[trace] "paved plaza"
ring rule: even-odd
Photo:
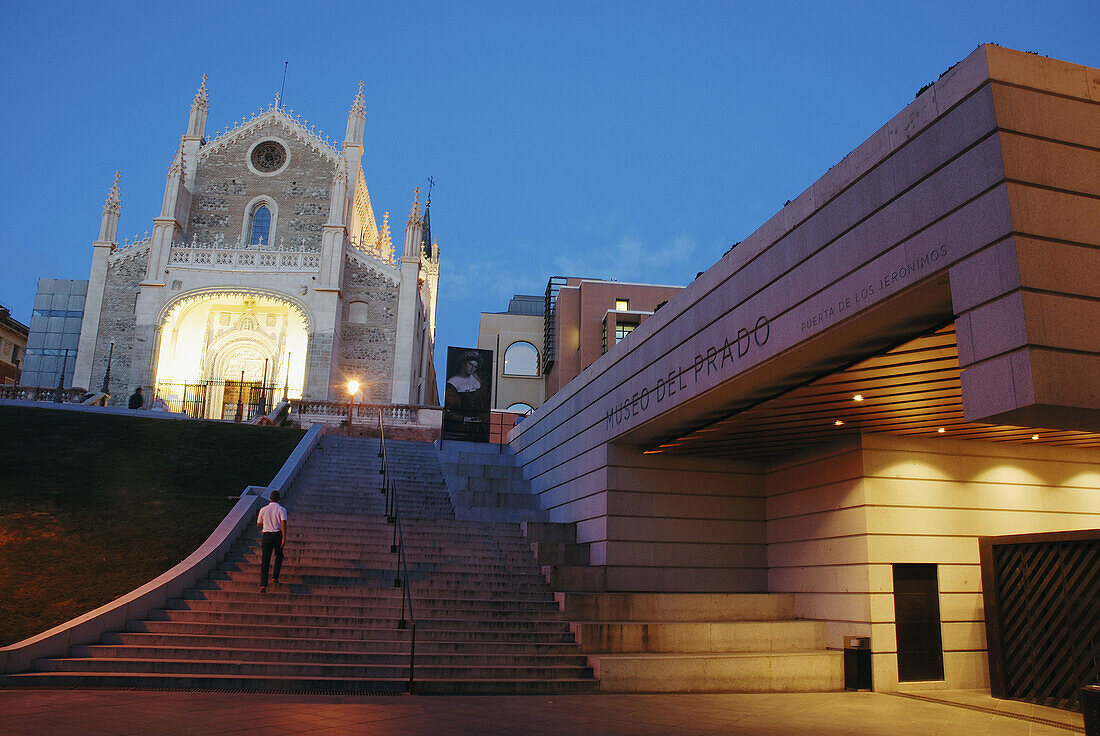
[[[1084,733],[1081,715],[990,697],[986,691],[942,691],[916,696],[876,693],[582,695],[550,696],[401,696],[379,697],[202,692],[28,689],[0,691],[0,734],[25,736],[174,735],[215,736],[221,734],[307,734],[318,736],[353,734],[420,736],[449,734],[611,736],[734,734],[772,736],[868,736],[884,734],[890,736],[1065,736]]]

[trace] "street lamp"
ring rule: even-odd
[[[63,397],[65,373],[67,369],[67,358],[69,353],[69,349],[65,349],[64,352],[63,364],[59,375],[57,392],[56,392],[54,400],[57,403],[63,403]]]
[[[348,434],[349,437],[352,436],[353,410],[355,394],[358,392],[359,384],[356,380],[350,380],[347,385],[347,390],[349,394]]]
[[[103,380],[101,391],[104,394],[109,394],[109,387],[111,368],[111,364],[113,356],[113,350],[114,344],[113,340],[110,344],[109,354],[106,369]]]

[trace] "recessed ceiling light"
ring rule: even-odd
[[[938,433],[945,433],[945,428],[943,427],[939,427],[937,430]]]
[[[853,396],[853,400],[858,402],[863,400],[864,397],[860,394],[856,394]]]
[[[841,426],[845,423],[843,421],[838,419],[834,423],[835,426]]]
[[[1033,440],[1039,440],[1039,435],[1037,434],[1033,434],[1031,438]]]

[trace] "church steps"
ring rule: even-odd
[[[395,679],[408,675],[408,662],[388,664],[362,664],[328,663],[209,659],[132,659],[111,657],[107,658],[81,658],[47,659],[36,661],[36,667],[42,672],[85,672],[143,674],[229,675],[320,678],[333,677],[364,679]],[[476,664],[479,675],[489,679],[549,677],[585,677],[590,671],[583,663],[577,664],[552,664],[548,663],[508,665]],[[431,678],[460,678],[469,672],[469,667],[441,665],[417,662],[417,670],[421,676]]]
[[[401,691],[407,688],[411,627],[400,628],[404,591],[393,586],[400,557],[392,552],[393,527],[385,520],[385,497],[379,491],[377,441],[324,437],[284,500],[289,512],[288,543],[280,582],[259,593],[260,534],[252,526],[215,571],[176,598],[95,644],[76,647],[67,656],[37,661],[39,672],[5,678],[4,683],[73,686],[230,688],[250,690]],[[418,692],[483,693],[589,692],[597,688],[592,672],[538,567],[518,524],[456,521],[433,445],[406,442],[391,448],[392,478],[397,485],[416,628],[416,687]],[[400,461],[416,471],[395,472]]]
[[[406,559],[407,567],[412,578],[422,577],[429,574],[436,576],[460,576],[472,574],[481,574],[499,575],[510,579],[524,576],[530,573],[513,573],[514,565],[506,559],[489,562],[485,561],[468,561],[447,559],[436,561],[428,559]],[[361,569],[366,570],[394,570],[398,561],[396,556],[387,552],[363,558],[345,561],[331,561],[323,558],[309,557],[298,559],[284,559],[283,568],[287,581],[293,573],[300,576],[329,574],[331,570]],[[221,570],[259,574],[260,561],[243,560],[222,565]]]
[[[488,655],[508,657],[525,656],[584,656],[573,641],[539,642],[497,641],[421,641],[418,636],[417,655]],[[171,633],[117,632],[103,637],[103,644],[90,646],[127,646],[166,649],[243,649],[260,647],[266,643],[249,636],[214,635]],[[277,640],[278,651],[291,652],[323,651],[336,653],[349,652],[364,654],[395,654],[407,657],[409,652],[408,629],[405,629],[405,639],[382,638],[367,639],[284,637]]]
[[[339,632],[396,628],[397,616],[368,617],[314,616],[303,614],[235,614],[175,611],[166,613],[157,611],[145,623],[184,627],[201,627],[211,625],[223,627],[235,627],[242,631],[252,631],[275,627],[281,627],[290,630],[306,629]],[[561,622],[545,618],[502,619],[483,616],[474,619],[452,618],[423,618],[418,616],[418,634],[437,631],[490,632],[524,632],[562,635],[569,636],[569,627]]]
[[[367,640],[392,636],[408,637],[407,630],[399,630],[391,618],[378,627],[361,627],[349,626],[336,629],[329,626],[308,626],[241,624],[213,622],[197,623],[147,620],[129,623],[129,633],[180,634],[223,636],[250,636],[260,638],[310,638],[321,639],[335,635],[339,638]],[[574,641],[567,626],[549,628],[541,624],[526,628],[501,626],[495,629],[477,628],[454,629],[423,627],[417,625],[417,646],[423,641],[495,642],[500,641],[513,641],[527,643],[570,643]]]
[[[377,618],[393,614],[390,618],[397,618],[401,608],[401,599],[393,599],[388,602],[373,601],[369,603],[357,604],[346,602],[326,602],[272,601],[236,603],[243,608],[247,604],[247,610],[278,614],[295,612],[316,615],[352,616],[359,615],[369,618]],[[459,618],[468,618],[474,616],[496,617],[513,616],[515,601],[497,605],[477,605],[456,601],[438,603],[430,599],[414,602],[414,609],[418,618],[425,619],[437,617],[440,613],[464,614]],[[204,611],[227,611],[226,600],[177,600],[170,601],[167,610]],[[552,614],[560,622],[559,612],[553,601],[541,604],[527,603],[525,615],[532,616],[542,613]]]
[[[532,550],[493,550],[463,549],[446,545],[441,548],[427,546],[405,547],[405,559],[410,565],[414,563],[422,565],[437,563],[444,564],[494,564],[527,565],[532,555]],[[337,560],[347,564],[361,564],[369,560],[385,566],[398,559],[398,553],[391,551],[390,541],[386,540],[385,545],[363,545],[357,548],[340,545],[329,546],[320,544],[302,545],[287,544],[284,553],[284,565],[309,564],[313,561],[326,560]],[[230,551],[226,564],[241,565],[260,564],[260,550]]]
[[[482,585],[496,586],[541,587],[545,584],[539,575],[525,572],[474,571],[467,573],[456,572],[449,574],[410,570],[409,578],[413,586],[428,585],[443,589],[476,587]],[[296,569],[294,565],[284,565],[281,582],[286,585],[347,585],[359,581],[372,581],[379,583],[394,579],[397,574],[396,565],[381,567],[364,567],[348,568],[336,567]],[[259,575],[258,566],[242,569],[224,569],[211,572],[212,580],[251,581],[258,588]]]
[[[297,626],[320,626],[326,622],[334,628],[356,626],[374,626],[381,627],[393,624],[399,617],[387,614],[372,617],[365,615],[342,615],[334,611],[320,613],[273,611],[261,609],[248,612],[201,611],[192,610],[161,609],[150,612],[148,620],[189,623],[218,623],[248,625],[270,625],[281,624]],[[548,630],[561,630],[566,627],[555,612],[539,612],[525,611],[521,618],[512,612],[479,611],[477,618],[457,617],[449,610],[446,615],[430,616],[426,612],[416,611],[419,630],[442,628],[538,628]]]
[[[366,606],[371,605],[399,605],[403,594],[401,589],[392,587],[375,590],[351,590],[334,593],[297,593],[290,591],[284,586],[272,586],[264,596],[264,601],[289,602],[301,604]],[[489,608],[530,607],[556,609],[558,605],[544,588],[530,593],[517,593],[507,596],[465,596],[445,597],[437,595],[420,597],[414,593],[412,597],[416,607],[431,604],[442,606],[476,606]],[[257,605],[258,597],[254,583],[246,590],[237,590],[218,588],[193,588],[185,592],[184,600],[201,600],[222,601],[229,605]]]
[[[288,649],[279,642],[279,647],[266,649],[211,645],[207,646],[101,645],[75,647],[72,653],[75,658],[117,658],[129,660],[147,660],[151,659],[225,661],[281,662],[287,659]],[[425,652],[417,651],[417,663],[427,667],[520,666],[534,668],[550,666],[559,667],[587,667],[586,656],[577,652],[559,653],[486,652]],[[365,664],[408,667],[409,653],[407,645],[402,649],[395,648],[391,651],[379,651],[376,647],[340,650],[321,647],[294,650],[294,661],[305,663],[344,664]]]
[[[193,689],[222,689],[273,692],[295,692],[306,691],[351,693],[404,692],[408,683],[408,677],[370,680],[334,677],[322,678],[216,675],[197,676],[188,674],[89,673],[43,673],[11,675],[6,677],[11,685],[62,687],[103,687]],[[461,678],[423,679],[417,677],[414,692],[426,694],[512,694],[581,693],[595,691],[597,682],[589,678],[544,678],[522,679]]]
[[[411,582],[413,598],[439,596],[450,598],[460,597],[469,598],[481,598],[488,594],[497,594],[511,598],[524,599],[530,594],[545,594],[547,589],[541,581],[522,582],[472,581],[423,581],[413,578]],[[344,595],[360,593],[371,598],[389,590],[400,590],[392,585],[395,571],[390,570],[388,579],[379,571],[378,575],[368,579],[361,576],[288,584],[284,581],[282,587],[295,594]],[[217,578],[212,575],[203,585],[211,585],[226,591],[257,593],[258,580],[255,576],[239,575],[232,580],[227,577]],[[278,590],[273,585],[268,591]]]

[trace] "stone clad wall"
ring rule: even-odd
[[[341,327],[338,360],[339,372],[350,379],[354,376],[363,386],[364,400],[372,402],[389,403],[392,378],[397,327],[398,283],[385,275],[351,257],[346,257],[344,270],[343,297],[341,304]],[[366,303],[367,321],[364,325],[349,322],[349,309],[352,302]]]
[[[1100,70],[999,50],[989,55],[992,98],[996,113],[999,145],[1007,179],[1006,192],[1011,205],[1011,235],[952,269],[952,299],[960,318],[957,323],[967,416],[1004,423],[1045,426],[1049,416],[1058,416],[1062,427],[1095,428],[1100,407],[1100,242]]]
[[[117,252],[109,257],[98,333],[92,365],[89,390],[97,391],[101,388],[112,340],[115,344],[111,364],[111,404],[124,406],[136,386],[145,382],[142,372],[135,381],[134,369],[137,365],[134,360],[137,334],[136,327],[135,301],[147,268],[149,251],[147,247]],[[147,400],[151,400],[151,387],[144,385]],[[149,346],[146,351],[151,355]]]
[[[226,246],[233,244],[238,236],[247,241],[245,211],[254,198],[261,195],[269,196],[277,203],[278,215],[274,237],[276,249],[320,253],[322,226],[327,218],[334,165],[328,158],[312,150],[298,140],[280,123],[270,121],[249,135],[200,155],[194,194],[184,239],[204,247],[213,247],[220,236]],[[286,142],[290,155],[288,166],[276,176],[259,176],[249,169],[246,159],[253,144],[270,136]]]
[[[580,505],[568,515],[589,517],[577,520],[578,536],[593,540],[591,548],[591,564],[606,565],[607,589],[628,591],[651,590],[694,592],[728,591],[767,592],[764,474],[761,465],[743,461],[681,457],[669,460],[643,454],[638,447],[616,444],[607,446],[607,466],[593,474],[592,494],[582,499],[572,499],[550,512],[560,514],[565,506]],[[601,485],[607,489],[604,494],[597,491]]]
[[[773,468],[767,478],[768,590],[795,595],[797,616],[826,623],[827,646],[841,648],[844,636],[871,636],[876,690],[898,688],[892,566],[897,563],[937,564],[945,686],[960,688],[989,687],[978,537],[1094,528],[1100,524],[1100,454],[1094,451],[869,434]]]

